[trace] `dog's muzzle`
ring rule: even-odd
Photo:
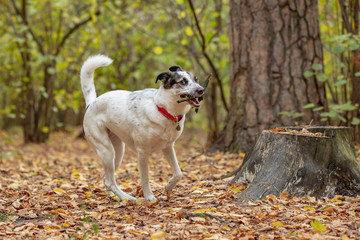
[[[203,87],[197,88],[194,95],[187,94],[183,94],[179,96],[184,99],[184,98],[188,98],[189,100],[185,101],[188,102],[192,107],[196,108],[199,108],[200,106],[200,101],[202,100],[202,96],[204,92],[205,89]]]

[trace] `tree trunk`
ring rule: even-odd
[[[317,1],[288,1],[272,0],[266,1],[230,0],[230,72],[231,76],[230,109],[224,129],[215,143],[209,150],[211,151],[218,150],[235,152],[248,150],[254,143],[256,134],[265,129],[280,125],[293,125],[297,123],[309,123],[313,118],[316,122],[321,118],[310,110],[304,110],[303,106],[309,103],[313,103],[317,106],[326,106],[324,85],[316,81],[315,77],[305,78],[302,74],[315,63],[322,64],[322,47],[319,34]],[[279,112],[296,113],[304,112],[299,119],[283,116]]]
[[[260,134],[254,147],[246,155],[243,163],[238,169],[235,177],[230,181],[231,183],[246,182],[250,183],[249,187],[242,192],[239,197],[243,201],[261,199],[270,194],[278,196],[282,192],[287,192],[292,196],[299,196],[332,197],[337,194],[344,195],[355,196],[360,193],[360,165],[356,159],[355,155],[352,129],[347,127],[306,127],[306,129],[292,127],[275,131],[264,131]]]

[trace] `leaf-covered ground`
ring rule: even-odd
[[[116,175],[119,188],[139,198],[135,204],[110,197],[104,189],[102,178],[102,168],[99,160],[84,140],[74,138],[76,133],[68,132],[53,134],[48,144],[37,144],[23,145],[17,133],[0,132],[0,238],[7,239],[147,239],[360,239],[360,196],[354,198],[339,196],[332,199],[298,198],[289,199],[284,192],[279,198],[269,196],[261,201],[242,203],[234,201],[236,195],[247,186],[241,184],[227,185],[225,180],[215,181],[211,179],[228,174],[242,163],[243,155],[227,154],[200,155],[201,149],[188,139],[183,138],[176,146],[177,154],[184,176],[169,197],[165,194],[164,185],[171,176],[169,167],[161,154],[153,154],[150,160],[151,184],[158,201],[154,202],[146,202],[142,197],[135,154],[128,150],[121,166]]]

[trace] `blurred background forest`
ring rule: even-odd
[[[45,142],[51,132],[81,125],[84,112],[84,102],[80,87],[79,72],[82,63],[88,56],[101,53],[114,59],[114,63],[109,67],[97,70],[95,83],[98,95],[113,89],[135,90],[151,87],[159,87],[155,83],[156,76],[173,65],[179,65],[197,75],[201,83],[210,72],[215,78],[210,85],[203,105],[198,114],[189,112],[185,130],[192,134],[206,133],[208,147],[219,138],[225,126],[231,121],[231,108],[237,107],[231,98],[236,98],[236,93],[231,92],[235,76],[231,68],[234,61],[229,56],[234,50],[236,42],[230,39],[237,25],[230,21],[229,13],[236,3],[228,0],[212,0],[208,1],[190,0],[163,1],[153,0],[87,0],[81,1],[59,0],[0,0],[0,36],[1,40],[0,59],[0,128],[6,130],[19,126],[23,130],[24,142]],[[313,124],[326,124],[353,126],[358,143],[360,139],[360,120],[359,105],[360,101],[359,0],[319,0],[315,6],[321,39],[321,56],[309,64],[303,66],[301,78],[313,80],[325,89],[324,102],[320,105],[308,98],[306,102],[297,104],[295,108],[280,108],[275,111],[271,110],[278,120],[266,125],[259,125],[259,129],[284,124],[309,124],[311,119],[305,116],[309,112],[319,114]],[[290,13],[297,10],[300,14],[301,6],[288,1]],[[238,151],[244,149],[225,146],[223,150]],[[304,3],[304,8],[310,7],[309,1],[294,1]],[[309,48],[309,52],[316,50]]]

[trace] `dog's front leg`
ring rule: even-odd
[[[165,190],[169,193],[171,193],[172,189],[174,188],[176,184],[182,177],[182,173],[180,168],[178,164],[173,144],[172,145],[164,149],[163,148],[163,153],[171,168],[173,172],[173,176],[172,177],[168,182],[165,187]]]
[[[156,199],[151,189],[150,184],[148,166],[148,153],[138,152],[138,162],[140,178],[140,183],[142,187],[144,196],[145,199],[149,201],[155,201]]]

